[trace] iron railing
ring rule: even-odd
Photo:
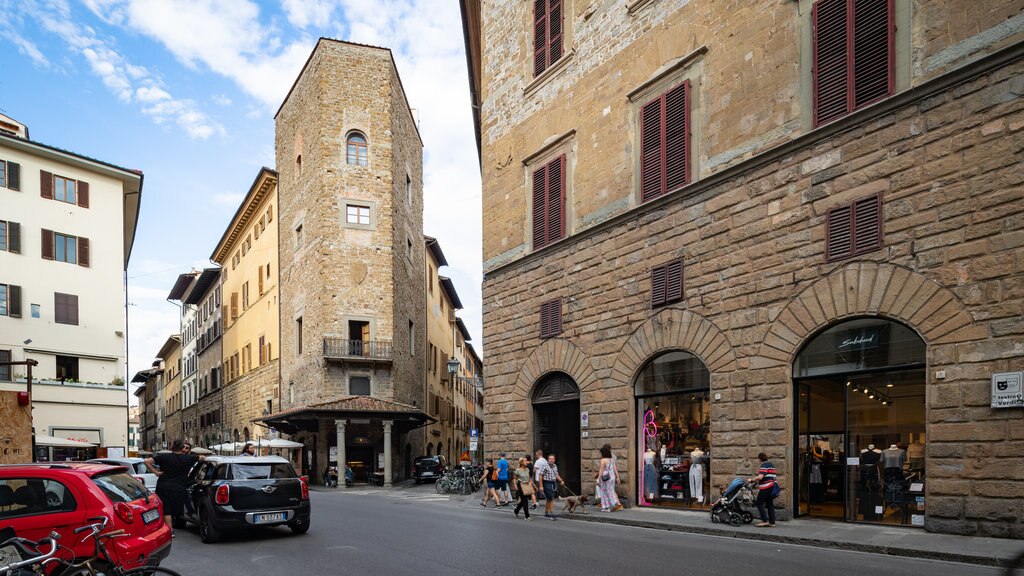
[[[323,354],[325,358],[348,359],[383,360],[389,361],[393,359],[393,343],[389,341],[374,341],[352,340],[334,337],[324,337]]]

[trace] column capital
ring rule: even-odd
[[[386,420],[382,421],[385,432],[391,432],[391,428],[393,424],[393,421],[389,420]]]
[[[335,423],[336,428],[341,430],[345,429],[347,422],[347,420],[339,419],[334,421]]]

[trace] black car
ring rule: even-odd
[[[279,456],[253,457],[237,457],[208,457],[193,468],[185,514],[187,521],[198,525],[201,539],[205,543],[217,542],[226,531],[257,527],[287,525],[295,534],[303,534],[309,530],[311,511],[308,486],[305,479],[298,476],[289,461]]]
[[[438,455],[434,456],[422,456],[416,459],[413,469],[413,476],[416,484],[430,480],[435,481],[442,476],[447,467],[447,462],[444,456]]]

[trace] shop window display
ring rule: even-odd
[[[710,375],[700,358],[686,352],[674,351],[655,358],[641,373],[636,383],[639,449],[642,461],[639,472],[640,493],[638,500],[642,505],[661,505],[707,509],[710,501],[709,486],[711,455],[710,402],[709,391]]]

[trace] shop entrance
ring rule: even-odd
[[[925,343],[910,328],[892,321],[874,318],[847,321],[827,329],[807,343],[794,364],[795,440],[797,459],[797,481],[793,504],[796,515],[807,515],[873,523],[923,525],[925,506]]]
[[[564,373],[553,373],[546,376],[536,385],[532,400],[534,415],[534,449],[543,450],[545,455],[552,453],[556,455],[558,470],[568,488],[577,494],[581,494],[581,457],[579,388],[573,379]]]

